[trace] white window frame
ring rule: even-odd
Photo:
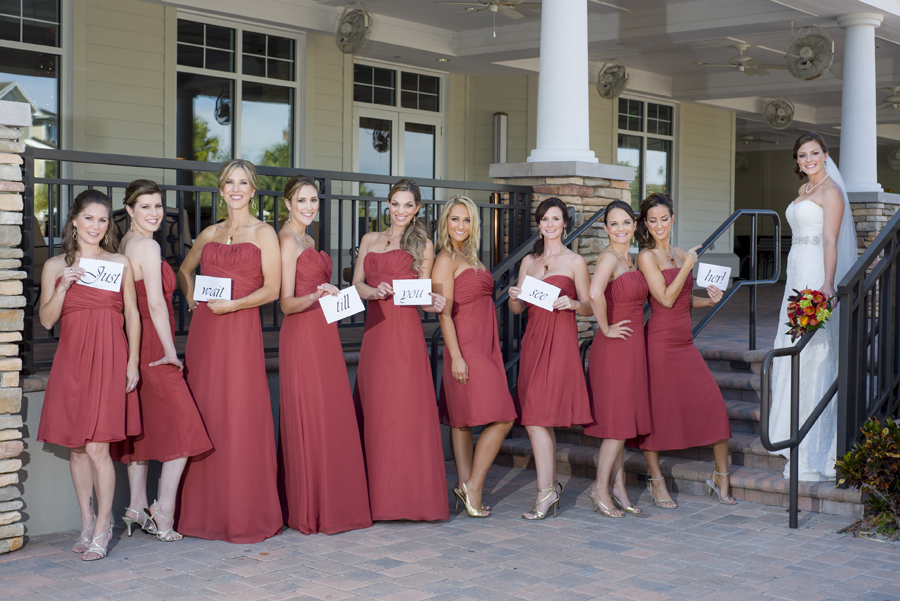
[[[306,33],[294,30],[269,26],[264,27],[235,20],[216,18],[203,13],[178,8],[176,19],[185,20],[232,29],[235,33],[234,60],[234,72],[184,66],[177,63],[177,53],[175,60],[178,73],[188,73],[231,80],[233,84],[232,141],[232,154],[234,158],[243,158],[241,152],[241,130],[242,82],[249,82],[293,88],[294,104],[292,108],[293,154],[291,168],[299,168],[302,164],[303,142],[304,137]],[[242,67],[243,35],[244,31],[293,39],[295,46],[294,69],[294,81],[288,81],[248,75],[244,75]]]
[[[619,134],[643,138],[642,147],[642,163],[643,167],[641,175],[640,190],[642,197],[646,197],[646,151],[648,138],[667,140],[672,142],[672,154],[669,195],[674,197],[674,192],[677,188],[679,137],[679,103],[673,101],[633,94],[624,94],[614,100],[613,111],[613,135],[614,149],[616,154],[615,161],[618,165],[618,150],[619,146],[618,139]],[[646,106],[650,103],[673,107],[672,120],[672,136],[648,133],[647,128],[648,111]],[[642,102],[644,106],[642,117],[642,131],[619,130],[619,98]]]

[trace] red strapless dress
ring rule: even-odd
[[[449,516],[445,469],[433,378],[420,318],[417,306],[395,306],[392,298],[380,301],[368,301],[366,320],[354,395],[359,408],[368,480],[372,520],[446,520]],[[391,282],[395,279],[415,279],[418,275],[410,268],[411,256],[405,251],[397,249],[383,253],[368,253],[364,260],[367,285],[376,287],[382,282]]]
[[[522,341],[516,400],[520,408],[520,424],[550,427],[568,427],[592,422],[589,399],[580,356],[576,318],[574,311],[549,311],[529,304],[527,329]],[[575,283],[571,278],[561,275],[552,275],[543,280],[561,289],[560,296],[577,297]]]
[[[691,296],[694,280],[690,273],[672,308],[664,308],[651,295],[650,302],[652,313],[646,327],[646,332],[652,430],[650,434],[638,437],[639,447],[644,450],[659,451],[690,448],[709,444],[731,437],[731,428],[726,406],[719,388],[699,351],[692,341]],[[663,271],[667,286],[675,279],[679,270],[672,267]]]
[[[186,468],[180,500],[177,531],[189,536],[239,543],[259,542],[280,532],[283,522],[277,487],[277,463],[271,403],[264,363],[264,352],[259,309],[253,308],[216,316],[205,303],[200,303],[193,316],[186,348],[187,381],[204,421],[214,449],[211,453],[190,459]],[[225,244],[210,242],[203,247],[200,264],[203,275],[232,278],[232,299],[245,297],[262,286],[261,250],[251,243]]]
[[[322,532],[330,534],[371,526],[365,467],[350,385],[336,322],[328,325],[318,302],[304,311],[286,316],[282,324],[279,343],[280,417],[281,444],[288,526],[307,534]],[[328,254],[309,248],[301,254],[296,263],[295,297],[301,297],[314,292],[319,285],[331,281],[332,262]]]
[[[74,282],[66,293],[60,319],[60,338],[54,357],[45,393],[37,440],[77,449],[89,442],[115,442],[141,433],[139,407],[136,392],[126,394],[127,378],[128,347],[124,330],[123,293],[91,288]]]
[[[112,445],[110,451],[113,459],[127,464],[136,461],[154,460],[163,462],[182,457],[196,456],[212,449],[203,421],[182,374],[176,366],[166,365],[150,367],[149,363],[156,361],[163,357],[165,352],[151,317],[144,280],[135,282],[137,301],[141,317],[140,379],[137,390],[140,403],[143,431],[140,435]],[[175,325],[172,295],[176,287],[176,276],[170,265],[163,260],[161,264],[162,285],[168,308],[170,327],[174,337]]]
[[[605,292],[607,311],[607,322],[611,325],[624,320],[630,320],[631,335],[625,340],[608,338],[597,330],[591,346],[589,362],[589,392],[592,400],[593,424],[585,428],[585,433],[599,438],[625,440],[649,433],[651,429],[647,367],[643,319],[643,305],[648,293],[648,285],[640,271],[626,272],[608,283]]]
[[[448,348],[444,348],[441,392],[439,409],[442,423],[454,427],[467,427],[514,420],[517,416],[509,389],[500,347],[495,308],[493,299],[494,281],[489,271],[467,269],[455,278],[452,316],[461,353],[468,366],[470,379],[464,386],[453,378],[451,368],[452,361]]]

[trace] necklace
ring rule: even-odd
[[[294,226],[292,218],[288,217],[288,224],[294,233],[303,240],[304,244],[309,248],[314,247],[314,241],[309,235],[304,232],[298,231],[296,227]]]
[[[807,185],[805,191],[808,194],[822,183],[827,179],[829,178],[829,174],[826,173],[826,175],[821,181],[814,185],[813,185],[811,189],[809,183]]]
[[[392,241],[402,235],[402,232],[393,236],[389,235],[386,230],[384,233],[387,238],[387,243],[385,244],[384,251],[387,251]]]
[[[224,226],[227,234],[228,232],[228,237],[225,245],[229,245],[232,243],[233,237],[237,232],[246,227],[252,222],[252,216],[251,219],[242,225],[238,227],[233,231],[229,231],[229,227],[226,225]]]
[[[673,266],[677,267],[677,265],[674,259],[674,253],[669,249],[664,249],[660,248],[668,258],[673,265]]]
[[[630,254],[627,254],[628,259],[622,255],[610,244],[608,247],[613,253],[627,265],[629,272],[634,270],[634,266],[632,261],[630,260],[631,256]]]
[[[550,265],[566,251],[565,246],[560,252],[552,256],[552,258],[548,261],[542,254],[541,259],[543,263],[544,271],[545,275],[549,270]]]

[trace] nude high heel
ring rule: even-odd
[[[678,507],[674,500],[670,499],[658,500],[653,492],[652,486],[652,482],[657,481],[665,481],[665,478],[651,478],[653,477],[647,479],[647,487],[654,502],[658,507],[665,509],[674,509]]]
[[[719,488],[714,481],[715,475],[728,476],[730,472],[720,473],[714,470],[714,478],[711,480],[707,479],[706,482],[708,489],[707,494],[710,496],[715,493],[720,504],[733,505],[737,504],[737,501],[730,495],[729,495],[723,499]]]
[[[125,510],[125,514],[122,519],[126,526],[128,536],[132,537],[132,530],[134,525],[138,525],[139,528],[150,534],[156,534],[156,529],[155,525],[149,517],[143,511],[139,511],[129,507]],[[126,513],[130,511],[139,517],[135,518],[130,518]],[[140,520],[143,516],[143,522]]]

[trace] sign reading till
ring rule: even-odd
[[[204,302],[212,300],[231,300],[231,279],[197,275],[195,278],[193,300],[199,302]]]
[[[342,290],[338,296],[333,296],[329,294],[320,297],[319,302],[326,320],[329,324],[343,319],[364,311],[364,306],[356,288],[351,286]]]
[[[120,291],[124,270],[124,264],[113,262],[94,259],[82,258],[79,262],[79,267],[84,269],[85,273],[79,281],[80,284],[88,287],[116,292]]]
[[[394,292],[393,300],[395,305],[409,306],[412,305],[421,305],[430,306],[433,300],[430,294],[432,291],[431,279],[401,279],[399,280],[393,280],[392,285]]]
[[[559,296],[560,292],[560,288],[546,283],[543,281],[527,275],[521,287],[522,290],[519,299],[545,309],[549,311],[553,311],[553,304]]]

